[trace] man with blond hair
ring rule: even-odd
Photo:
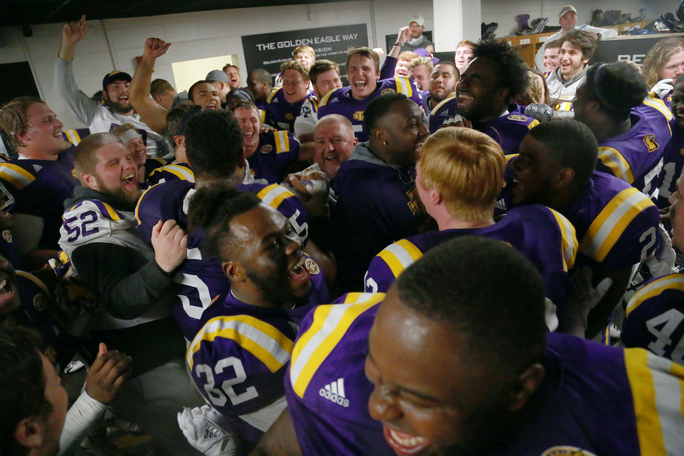
[[[423,92],[427,92],[429,89],[430,76],[434,68],[434,64],[431,58],[427,57],[417,57],[410,61],[407,70],[410,78],[417,83],[419,89]]]
[[[310,80],[308,68],[303,64],[294,60],[281,63],[282,86],[273,90],[269,95],[267,99],[267,104],[265,108],[265,123],[274,127],[280,130],[294,131],[294,127],[295,119],[300,115],[303,104],[308,100],[314,96],[309,92]]]

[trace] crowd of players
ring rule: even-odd
[[[169,82],[152,78],[155,63],[172,45],[150,37],[134,75],[113,71],[104,76],[100,102],[80,91],[73,78],[76,47],[89,31],[85,19],[65,25],[54,72],[55,91],[72,114],[89,128],[67,130],[41,99],[20,96],[0,109],[0,132],[9,155],[0,164],[0,454],[83,454],[82,441],[98,447],[95,431],[107,411],[144,429],[168,455],[258,455],[487,455],[684,455],[684,274],[678,274],[677,252],[684,252],[684,178],[684,39],[664,38],[650,51],[642,67],[628,62],[592,63],[597,34],[576,28],[576,10],[568,5],[559,12],[560,38],[544,45],[543,72],[529,68],[505,41],[459,42],[453,62],[435,59],[420,15],[403,28],[381,67],[376,49],[350,49],[346,60],[347,86],[343,87],[338,65],[301,45],[275,76],[256,68],[242,88],[238,67],[229,64],[178,94]],[[67,413],[67,397],[54,371],[64,369],[78,351],[90,365],[83,392]]]

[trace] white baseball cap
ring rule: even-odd
[[[560,18],[566,13],[571,11],[577,14],[577,10],[572,6],[571,5],[567,5],[563,7],[562,8],[559,12],[558,17]]]
[[[423,26],[425,25],[425,21],[423,17],[419,15],[414,15],[411,19],[409,23],[410,24],[414,22],[416,22],[418,25]]]

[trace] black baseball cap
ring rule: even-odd
[[[127,73],[115,70],[105,75],[103,79],[103,90],[107,91],[106,90],[107,86],[113,82],[123,80],[123,81],[132,82],[132,77]]]

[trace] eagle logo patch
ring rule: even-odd
[[[273,149],[273,146],[269,144],[265,145],[260,149],[260,151],[262,154],[266,154],[270,153]]]
[[[291,113],[286,113],[284,117],[285,117],[285,119],[289,121],[294,120],[294,115]]]
[[[381,91],[381,95],[384,95],[396,93],[397,92],[393,89],[391,88],[387,88]]]
[[[515,121],[526,121],[527,119],[527,117],[523,115],[509,115],[507,118],[507,119]]]
[[[659,146],[655,140],[655,136],[653,134],[649,134],[649,135],[644,136],[643,141],[647,147],[648,148],[648,152],[651,153],[655,151],[659,148]]]
[[[320,270],[318,266],[311,258],[307,258],[305,261],[305,267],[309,273],[313,275],[318,274]]]
[[[362,111],[357,111],[353,114],[353,118],[358,121],[363,121],[364,119],[364,112]]]
[[[592,453],[581,449],[576,447],[566,446],[555,446],[544,451],[541,456],[596,456]]]
[[[12,243],[13,238],[10,230],[3,230],[2,232],[2,236],[6,243]]]
[[[33,302],[34,307],[38,312],[42,312],[47,307],[48,301],[47,297],[43,294],[39,294],[34,295]]]

